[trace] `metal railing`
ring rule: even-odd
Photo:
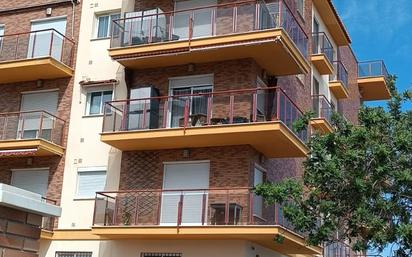
[[[307,138],[307,131],[302,131],[298,132],[294,130],[293,125],[295,121],[302,117],[302,112],[297,106],[286,94],[280,87],[273,87],[269,88],[255,88],[213,92],[203,89],[205,93],[191,94],[180,94],[169,96],[164,96],[138,99],[120,100],[105,103],[102,132],[114,132],[176,128],[218,126],[236,124],[246,124],[262,122],[281,121],[298,137],[305,142]]]
[[[372,77],[378,77],[383,76],[386,80],[388,77],[388,72],[384,62],[382,60],[379,60],[375,61],[371,61],[359,62],[358,65],[358,74],[359,78]]]
[[[62,140],[65,121],[45,111],[29,111],[25,112],[20,112],[0,113],[0,140],[13,140],[36,139],[43,139],[56,144],[61,144]]]
[[[159,9],[154,13],[140,15],[114,20],[112,25],[111,34],[111,48],[173,41],[186,40],[190,41],[197,38],[218,36],[251,32],[276,28],[283,28],[303,55],[307,58],[308,37],[285,1],[281,0],[266,4],[262,1],[241,1],[211,6],[206,6],[189,9],[170,12],[163,12]]]
[[[322,118],[326,119],[329,123],[330,124],[332,124],[331,118],[333,113],[335,109],[335,106],[323,95],[312,95],[312,108],[315,116],[313,117],[318,118]]]
[[[341,61],[335,61],[333,62],[334,68],[334,73],[330,75],[330,81],[341,81],[345,87],[346,88],[348,88],[348,73],[346,68]]]
[[[0,36],[0,62],[20,60],[47,57],[51,57],[60,62],[70,67],[73,67],[74,49],[75,42],[68,38],[56,30],[54,29],[47,29],[45,30],[40,30],[21,33],[11,34]]]
[[[299,234],[283,215],[282,207],[278,205],[268,206],[263,203],[263,198],[254,194],[253,189],[249,188],[217,188],[215,189],[155,190],[136,190],[122,191],[100,192],[96,193],[93,222],[93,226],[171,226],[175,227],[188,226],[217,226],[278,225]]]
[[[326,243],[324,244],[323,249],[323,257],[382,257],[381,255],[377,254],[361,253],[363,252],[354,251],[351,246],[346,243],[342,241],[335,241],[337,242]]]
[[[313,42],[312,49],[312,54],[325,54],[325,55],[330,63],[332,64],[334,59],[334,49],[329,39],[325,33],[324,32],[321,32],[317,33],[313,33],[312,36],[312,44]]]
[[[42,223],[41,228],[44,230],[48,231],[52,231],[54,230],[56,218],[51,216],[49,217],[43,217],[42,219]],[[42,196],[42,200],[47,203],[54,205],[57,205],[57,201],[43,197]]]

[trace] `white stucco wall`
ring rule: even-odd
[[[335,96],[330,92],[329,87],[329,75],[320,75],[317,70],[315,66],[311,63],[312,76],[313,76],[319,81],[320,87],[320,94],[321,94],[325,95],[328,99],[330,101],[335,104],[336,108],[337,106],[337,100]],[[316,19],[319,23],[319,31],[325,33],[330,41],[334,49],[334,60],[338,59],[337,58],[337,46],[327,28],[324,22],[318,12],[315,6],[313,4],[312,13],[312,17],[315,17]],[[313,88],[313,80],[311,80],[312,90]],[[313,21],[310,21],[313,25]],[[312,29],[313,32],[313,26]]]
[[[119,79],[120,84],[114,88],[115,99],[125,97],[123,67],[109,57],[107,50],[110,46],[110,39],[95,39],[96,31],[96,15],[119,11],[122,7],[122,0],[84,0],[82,4],[82,11],[74,87],[66,159],[61,206],[63,211],[59,223],[59,229],[88,228],[92,225],[94,199],[76,199],[77,173],[78,168],[95,167],[107,167],[107,179],[106,190],[116,190],[118,186],[120,166],[121,152],[108,146],[100,141],[100,134],[102,127],[102,116],[85,117],[87,92],[102,89],[111,89],[113,86],[97,87],[86,89],[80,86],[79,82],[88,79],[95,81],[113,79]]]

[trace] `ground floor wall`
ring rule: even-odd
[[[91,252],[93,257],[138,257],[145,253],[180,253],[182,257],[211,257],[209,256],[220,257],[284,257],[281,254],[249,241],[239,240],[114,240],[116,241],[110,240],[106,241],[42,241],[40,247],[40,257],[55,257],[57,252]]]

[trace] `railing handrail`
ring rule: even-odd
[[[41,32],[52,31],[56,32],[58,34],[73,44],[75,44],[75,41],[62,34],[62,33],[53,28],[49,29],[45,29],[32,31],[26,32],[15,33],[9,34],[0,35],[0,38],[10,37],[13,36],[17,36],[27,34],[37,33]]]
[[[160,13],[143,15],[128,17],[119,18],[112,21],[114,23],[120,26],[121,25],[117,22],[120,21],[124,21],[133,19],[149,17],[161,15],[168,15],[185,12],[192,12],[197,10],[215,8],[231,6],[235,6],[250,3],[257,3],[261,2],[261,3],[266,5],[267,4],[263,1],[259,0],[249,0],[245,1],[240,1],[228,3],[225,3],[214,5],[203,6],[185,9],[179,10],[169,11]],[[285,0],[277,0],[278,2],[282,2],[286,7],[296,22],[296,24],[300,27],[301,31],[305,36],[308,40],[308,36],[295,15]],[[281,7],[280,5],[279,8]],[[113,29],[112,32],[113,34]]]
[[[322,35],[324,36],[331,47],[331,49],[335,49],[334,48],[331,42],[331,41],[325,32],[314,32],[313,31],[312,36],[318,36]]]
[[[366,65],[371,66],[373,64],[380,64],[381,66],[381,75],[386,77],[389,74],[385,63],[384,60],[369,60],[367,61],[362,61],[358,62],[358,70],[360,65]],[[368,77],[366,76],[359,76],[362,77]],[[371,76],[371,74],[367,75],[370,76]]]
[[[112,103],[119,103],[137,101],[141,101],[158,99],[159,100],[163,99],[178,98],[186,97],[201,96],[214,96],[219,95],[232,94],[234,93],[239,94],[247,92],[253,92],[263,90],[279,90],[293,105],[302,115],[304,113],[288,95],[287,95],[285,90],[278,86],[274,87],[256,88],[239,89],[235,90],[227,90],[217,91],[206,93],[187,94],[177,95],[160,96],[143,98],[133,99],[128,99],[109,101],[104,104],[109,105],[113,107]]]
[[[330,107],[331,108],[332,108],[332,104],[324,94],[315,94],[311,95],[312,99],[315,98],[323,98]]]
[[[97,195],[113,194],[124,193],[135,193],[154,192],[159,192],[157,193],[166,192],[185,192],[206,191],[219,191],[240,190],[244,190],[248,192],[250,192],[255,188],[249,187],[230,187],[228,188],[211,188],[183,189],[140,189],[124,190],[110,191],[106,191],[96,192]]]
[[[19,114],[17,115],[23,114],[40,113],[44,113],[52,117],[65,123],[66,121],[61,118],[60,118],[49,112],[44,110],[34,110],[30,111],[22,111],[10,112],[6,112],[0,113],[0,116],[7,116],[14,115]]]
[[[57,201],[46,197],[41,196],[43,197],[41,197],[43,201],[44,200],[47,202],[49,202],[54,205],[57,205]]]

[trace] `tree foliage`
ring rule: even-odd
[[[338,114],[333,114],[332,121],[335,131],[326,135],[318,134],[313,135],[308,143],[311,152],[309,157],[304,161],[304,177],[299,179],[288,179],[276,184],[268,183],[260,185],[256,188],[257,194],[262,195],[267,203],[279,203],[284,205],[284,215],[298,230],[308,233],[307,243],[315,245],[327,242],[346,241],[357,251],[373,248],[382,249],[389,244],[395,243],[399,245],[398,255],[403,256],[412,256],[412,226],[411,222],[412,208],[412,111],[402,111],[402,103],[411,100],[411,92],[398,93],[395,86],[396,76],[389,76],[388,85],[392,95],[387,108],[362,106],[359,112],[359,125],[352,125]],[[308,124],[309,114],[304,122],[296,125]]]

